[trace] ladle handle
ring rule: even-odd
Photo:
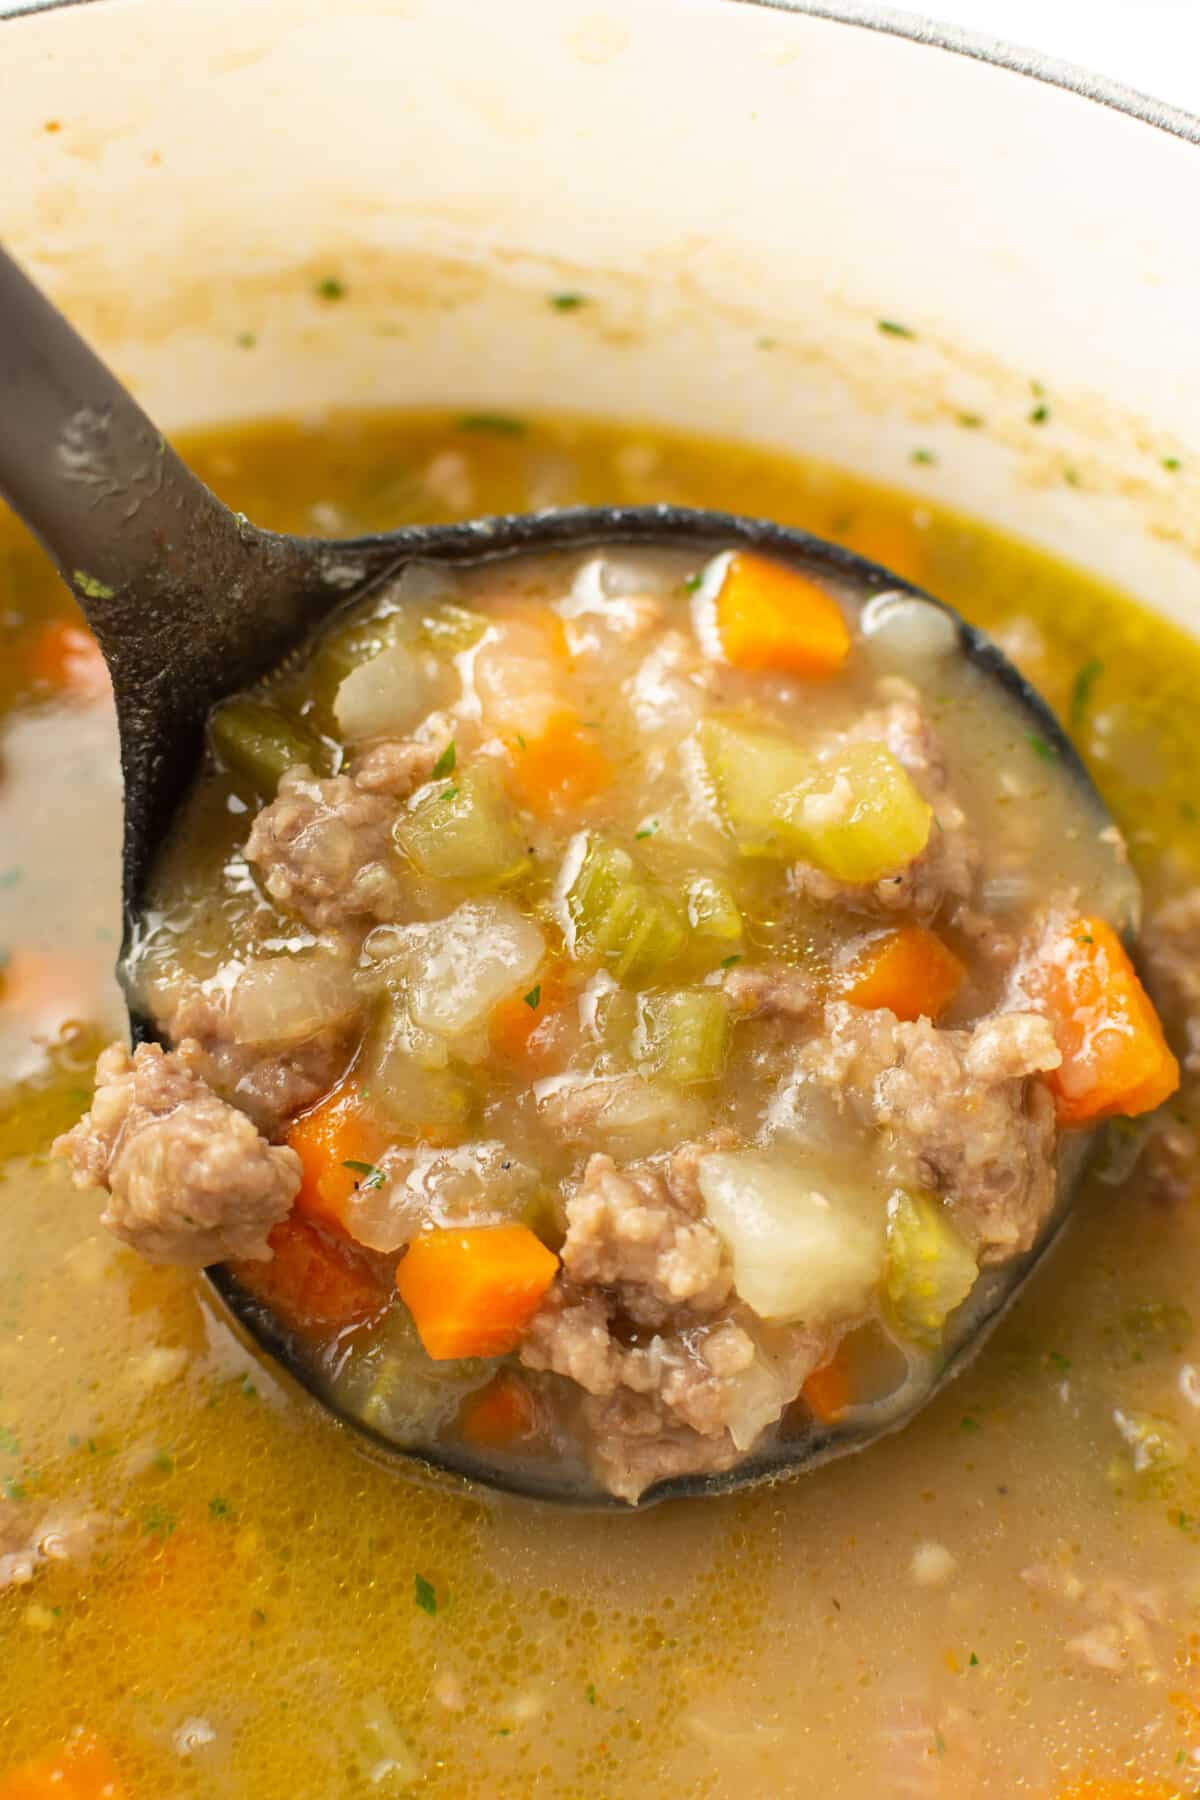
[[[0,248],[0,491],[43,543],[68,582],[103,643],[110,595],[155,587],[166,562],[191,559],[196,534],[229,536],[237,529],[231,515],[181,461],[119,381],[5,251]]]

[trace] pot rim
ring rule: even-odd
[[[886,35],[981,62],[1069,92],[1200,147],[1200,114],[1154,98],[1141,90],[1068,61],[1019,46],[988,32],[959,26],[921,14],[906,12],[868,0],[718,0],[718,4],[752,6],[809,16]],[[103,5],[105,0],[22,0],[11,10],[0,0],[0,25],[48,12],[89,5]]]

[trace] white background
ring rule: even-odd
[[[1073,63],[1179,107],[1200,114],[1200,0],[940,0],[927,8],[897,8],[860,1],[863,12],[875,10],[901,17],[938,20],[990,34],[1015,46]],[[0,0],[0,15],[23,11],[38,0]],[[327,0],[330,7],[353,4],[355,0]],[[841,0],[846,12],[853,10],[857,0]],[[480,0],[481,4],[502,5],[504,0]]]

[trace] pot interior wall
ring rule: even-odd
[[[0,146],[8,176],[7,238],[171,428],[235,416],[407,402],[574,408],[655,418],[808,451],[968,507],[1120,580],[1185,621],[1200,616],[1200,372],[1191,345],[1200,244],[1179,226],[1200,200],[1200,149],[1134,118],[1013,72],[888,35],[737,0],[525,0],[495,9],[468,0],[386,0],[332,9],[318,1],[95,0],[0,26]],[[561,292],[586,294],[586,306],[555,308]],[[938,459],[914,471],[914,446]]]

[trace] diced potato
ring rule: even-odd
[[[477,768],[458,772],[420,788],[394,829],[396,842],[423,874],[501,886],[521,877],[531,865],[512,810],[489,769]]]
[[[229,999],[229,1018],[235,1039],[240,1043],[282,1045],[302,1042],[327,1026],[351,1017],[359,1005],[351,965],[344,956],[322,949],[294,954],[247,959],[237,976]]]
[[[978,1276],[978,1268],[971,1250],[936,1198],[923,1193],[898,1191],[888,1204],[886,1290],[890,1313],[901,1334],[926,1346],[936,1346],[941,1340],[946,1318],[968,1296]]]
[[[751,1151],[715,1152],[699,1162],[699,1183],[709,1216],[731,1255],[737,1294],[764,1319],[781,1323],[803,1322],[817,1325],[854,1316],[864,1310],[883,1273],[885,1248],[882,1219],[876,1225],[858,1196],[840,1192],[825,1178],[818,1187],[800,1164]]]
[[[721,1075],[726,1059],[730,1029],[730,1010],[724,995],[713,988],[648,995],[643,998],[635,1049],[639,1067],[683,1085],[713,1081]]]
[[[569,847],[564,872],[564,901],[569,944],[574,956],[606,962],[620,979],[645,980],[670,963],[684,947],[687,932],[676,908],[647,877],[629,854],[594,834],[581,834]]]
[[[698,935],[731,945],[741,940],[743,933],[743,923],[740,910],[729,888],[722,882],[712,877],[702,876],[690,881],[687,891],[688,922]]]
[[[354,667],[339,684],[333,710],[338,729],[344,740],[351,743],[409,732],[430,708],[430,686],[418,658],[405,644],[395,643]]]
[[[545,957],[545,940],[539,928],[503,899],[463,904],[446,919],[428,928],[422,952],[413,958],[409,974],[408,1003],[415,1025],[451,1041],[485,1025],[489,1014],[500,1001],[532,983]]]
[[[601,1148],[615,1155],[633,1157],[665,1149],[703,1131],[709,1122],[709,1113],[697,1097],[683,1094],[668,1084],[630,1073],[608,1076],[571,1075],[550,1078],[535,1087],[539,1118],[566,1142],[591,1150]]]

